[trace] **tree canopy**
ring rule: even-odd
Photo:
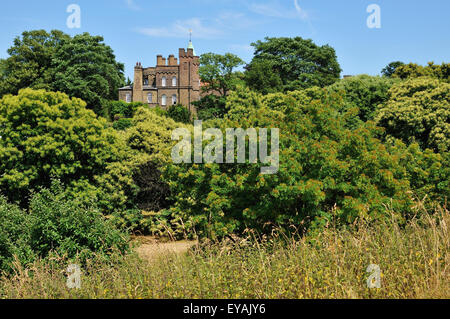
[[[251,44],[255,49],[254,57],[251,63],[247,67],[248,72],[252,72],[250,76],[251,81],[247,81],[251,88],[263,88],[267,83],[267,79],[260,70],[265,67],[270,66],[267,70],[267,76],[271,79],[270,83],[278,83],[277,78],[270,72],[277,73],[283,85],[283,89],[287,91],[316,86],[322,87],[333,84],[340,78],[341,69],[334,49],[328,45],[318,46],[311,39],[306,40],[300,37],[290,38],[283,37],[279,38],[274,38],[266,37],[264,42],[260,40]]]
[[[14,40],[13,46],[8,49],[9,57],[0,63],[0,96],[7,94],[17,94],[19,90],[24,88],[45,89],[51,91],[60,91],[66,93],[70,96],[81,98],[86,101],[89,107],[99,112],[104,99],[117,99],[117,89],[124,84],[124,66],[116,61],[112,49],[103,42],[103,38],[99,36],[92,36],[87,33],[71,37],[61,31],[55,30],[48,32],[44,30],[25,31]]]

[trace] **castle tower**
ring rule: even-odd
[[[183,89],[180,90],[180,100],[183,104],[187,106],[191,112],[195,112],[195,108],[191,103],[199,100],[200,96],[199,66],[199,57],[195,54],[195,50],[191,38],[190,39],[187,50],[186,52],[184,48],[179,48],[179,67],[180,85]]]

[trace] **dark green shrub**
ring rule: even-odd
[[[108,101],[106,104],[107,114],[108,114],[111,121],[113,121],[115,116],[119,115],[121,117],[129,118],[133,117],[137,109],[142,106],[146,106],[142,103],[138,102],[127,103],[123,101]]]
[[[44,189],[32,197],[30,205],[29,212],[32,218],[32,222],[29,228],[30,238],[30,247],[39,257],[46,257],[51,252],[55,252],[62,256],[69,258],[73,258],[77,257],[82,260],[98,255],[106,257],[116,250],[122,253],[128,250],[128,239],[126,235],[115,228],[110,221],[107,221],[96,207],[94,203],[87,205],[76,200],[69,199],[58,183],[54,183],[51,189]]]
[[[179,104],[175,105],[171,105],[167,111],[167,116],[173,119],[174,121],[182,123],[189,123],[191,119],[191,114],[189,110],[185,107],[182,105]]]
[[[388,91],[396,81],[385,77],[377,77],[366,75],[360,75],[358,76],[352,77],[341,80],[330,86],[327,88],[332,92],[340,93],[343,97],[345,104],[347,108],[353,108],[355,107],[359,109],[358,115],[362,121],[373,120],[378,107],[386,102],[389,98]]]
[[[132,126],[132,119],[128,118],[122,118],[120,119],[119,119],[113,123],[113,128],[117,130],[124,130]]]
[[[30,235],[29,231],[32,224],[31,217],[17,206],[7,203],[6,197],[0,196],[0,273],[4,271],[9,271],[15,255],[21,263],[26,264],[30,262],[34,259],[35,255],[30,246]]]

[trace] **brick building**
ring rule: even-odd
[[[157,58],[157,62],[155,67],[144,68],[139,61],[134,68],[134,82],[132,86],[127,86],[119,89],[119,99],[128,102],[141,102],[146,103],[151,107],[158,105],[163,108],[167,108],[171,105],[176,104],[181,104],[190,109],[190,111],[195,112],[192,102],[200,100],[200,80],[198,71],[199,67],[199,57],[196,55],[191,40],[187,49],[180,48],[178,59],[171,55],[167,59],[158,54]]]

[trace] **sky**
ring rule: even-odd
[[[26,30],[43,29],[47,30],[58,29],[72,35],[86,32],[104,37],[105,43],[112,47],[118,61],[124,63],[126,76],[132,79],[134,65],[139,61],[146,67],[155,66],[157,54],[178,56],[178,48],[187,47],[189,38],[189,29],[193,29],[192,38],[197,54],[212,52],[222,54],[228,52],[234,53],[248,63],[253,57],[253,42],[269,37],[300,37],[313,40],[318,45],[328,44],[334,48],[344,75],[368,74],[377,75],[391,61],[413,62],[423,64],[432,61],[436,63],[449,62],[450,48],[450,1],[446,0],[244,0],[41,0],[23,0],[7,1],[3,0],[0,15],[0,58],[7,58],[7,49],[13,44],[13,39]],[[80,28],[71,28],[66,19],[74,12],[66,12],[71,3],[80,7]],[[375,12],[366,10],[373,4],[377,4],[380,10],[380,28],[368,28],[367,19]]]

